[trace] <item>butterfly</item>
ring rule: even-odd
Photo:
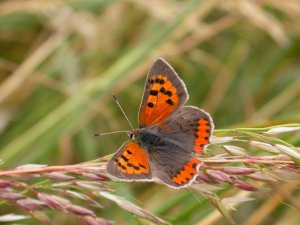
[[[164,59],[158,59],[152,66],[147,76],[143,96],[139,110],[138,121],[139,127],[129,133],[131,140],[124,143],[108,162],[106,169],[110,175],[124,181],[157,181],[173,188],[181,188],[188,187],[196,178],[202,161],[196,158],[197,153],[203,153],[206,147],[210,143],[210,139],[214,126],[211,116],[206,112],[194,106],[189,106],[185,104],[189,96],[185,84],[170,65]]]

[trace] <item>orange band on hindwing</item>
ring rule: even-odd
[[[209,140],[211,129],[210,122],[207,120],[203,118],[202,118],[198,120],[197,124],[198,124],[197,128],[195,132],[194,149],[195,152],[198,153],[203,153],[205,145],[209,144],[210,143]]]
[[[201,161],[195,158],[193,158],[181,169],[176,176],[172,178],[172,182],[176,183],[178,185],[183,185],[189,183],[190,180],[198,173],[197,168],[197,166],[200,162]]]

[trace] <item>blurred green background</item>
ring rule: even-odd
[[[170,63],[186,83],[190,95],[189,104],[198,106],[213,114],[216,128],[241,127],[256,127],[300,121],[300,2],[296,0],[258,0],[254,1],[238,0],[219,1],[215,0],[170,1],[114,0],[72,0],[66,1],[52,0],[0,1],[0,158],[4,160],[3,169],[29,163],[35,163],[52,165],[77,163],[101,157],[114,152],[128,137],[122,133],[94,139],[94,133],[130,129],[126,121],[111,96],[115,93],[131,121],[137,126],[136,120],[147,71],[156,58],[162,57]],[[186,191],[177,191],[155,184],[116,183],[111,185],[121,195],[175,224],[225,224],[224,219],[214,216],[214,207],[200,196]],[[300,216],[293,208],[274,200],[274,194],[256,194],[257,200],[242,205],[233,215],[238,224],[300,224]],[[138,219],[108,202],[100,213],[104,218],[117,220],[117,224],[139,224]],[[297,146],[300,142],[300,136],[288,141]],[[226,194],[234,194],[235,189]]]

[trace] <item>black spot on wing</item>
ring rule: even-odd
[[[152,84],[154,84],[155,80],[153,79],[149,79],[148,82]]]
[[[172,96],[172,92],[171,91],[167,91],[166,90],[165,95],[168,95],[170,98]]]
[[[133,169],[138,170],[140,170],[140,167],[138,166],[133,165]]]
[[[128,154],[132,154],[132,152],[131,151],[127,149],[128,150],[126,150]]]
[[[155,96],[157,96],[158,95],[158,91],[156,90],[150,90],[150,95]]]
[[[145,165],[140,164],[139,165],[139,166],[145,169],[147,168],[144,166]]]
[[[171,99],[167,99],[166,102],[167,103],[172,106],[174,105],[174,103]]]
[[[152,102],[150,102],[146,105],[151,108],[155,106],[154,105]]]
[[[161,87],[160,91],[161,93],[165,93],[165,91],[166,91],[164,87]]]
[[[121,155],[121,158],[126,162],[128,162],[129,159],[125,156],[123,155]]]

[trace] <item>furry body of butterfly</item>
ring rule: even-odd
[[[139,112],[139,128],[129,133],[132,140],[124,143],[121,147],[109,161],[107,165],[107,169],[108,173],[121,180],[130,181],[150,181],[157,180],[173,188],[181,188],[189,186],[196,179],[201,162],[200,160],[196,158],[196,154],[203,153],[206,146],[210,143],[210,139],[214,126],[210,115],[204,111],[194,106],[183,106],[188,98],[188,94],[185,85],[170,65],[162,59],[158,59],[151,68],[147,76],[144,93]]]

